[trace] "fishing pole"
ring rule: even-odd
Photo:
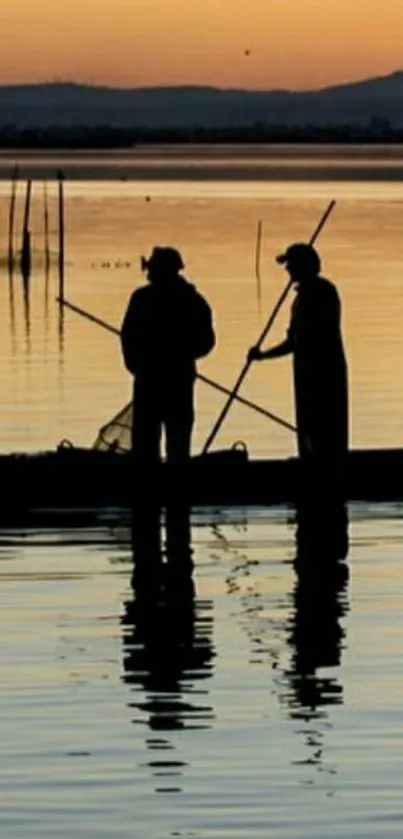
[[[206,454],[217,434],[233,402],[238,396],[238,392],[247,374],[252,363],[252,360],[248,358],[245,363],[229,396],[203,447],[201,454]],[[255,346],[259,349],[263,343],[267,336],[281,307],[289,293],[293,285],[293,281],[290,279],[275,306]],[[335,205],[335,200],[332,200],[329,204],[310,239],[309,244],[313,245]]]
[[[68,301],[64,298],[57,297],[56,302],[65,307],[114,334],[120,336],[120,330],[102,319]],[[278,416],[245,398],[237,395],[234,398],[241,404],[249,408],[293,432],[297,430],[295,426]],[[230,397],[231,391],[219,383],[198,372],[195,374],[199,380],[214,389]]]

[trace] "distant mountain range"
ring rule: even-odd
[[[312,91],[298,92],[283,90],[254,91],[195,86],[159,87],[124,89],[67,83],[53,83],[7,86],[0,86],[0,129],[12,124],[18,127],[46,128],[50,126],[76,126],[91,127],[107,125],[116,129],[135,126],[152,128],[199,126],[209,128],[248,126],[261,122],[270,125],[364,125],[374,120],[383,120],[395,128],[403,127],[403,71],[399,70],[389,75]]]

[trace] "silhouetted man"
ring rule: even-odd
[[[181,275],[184,264],[179,251],[170,247],[155,247],[149,259],[142,258],[142,269],[147,272],[149,284],[138,289],[132,295],[122,324],[121,343],[125,366],[134,377],[134,404],[132,434],[132,447],[135,458],[142,463],[153,464],[159,461],[162,426],[165,431],[167,460],[171,463],[185,463],[190,455],[192,429],[194,420],[194,385],[196,374],[196,360],[207,355],[215,346],[215,337],[210,306],[196,288]]]
[[[321,479],[337,480],[348,448],[348,393],[347,370],[341,330],[341,305],[337,290],[331,282],[320,275],[321,265],[319,255],[311,245],[299,243],[290,246],[285,253],[277,257],[277,263],[284,264],[297,291],[292,307],[290,324],[286,340],[265,352],[251,347],[248,356],[251,360],[271,359],[293,353],[294,383],[299,455],[304,463]]]

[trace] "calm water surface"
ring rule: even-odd
[[[40,837],[199,837],[203,839],[391,837],[402,836],[402,742],[403,522],[401,506],[350,506],[349,576],[300,577],[294,568],[296,534],[292,509],[192,511],[193,575],[154,598],[136,581],[130,529],[106,524],[92,531],[0,532],[2,673],[0,737],[2,743],[0,835],[12,839]],[[286,150],[163,150],[116,155],[20,158],[22,176],[34,176],[32,226],[34,269],[29,289],[3,269],[0,275],[0,381],[2,397],[1,452],[50,449],[66,437],[77,445],[92,445],[99,428],[129,400],[131,387],[115,336],[68,311],[62,319],[55,301],[58,290],[55,267],[45,276],[43,258],[43,181],[61,164],[66,170],[66,298],[119,327],[130,292],[140,282],[139,257],[157,243],[171,243],[183,250],[188,274],[212,302],[218,338],[217,350],[199,366],[201,371],[230,387],[284,286],[284,276],[273,257],[291,241],[308,239],[331,198],[338,202],[319,240],[324,273],[336,282],[343,301],[343,326],[350,373],[352,446],[402,446],[403,264],[403,156],[400,149]],[[216,442],[219,447],[244,439],[252,455],[289,455],[296,451],[292,433],[234,406]],[[287,419],[293,419],[290,362],[286,359],[252,367],[242,393]],[[220,396],[198,384],[194,451],[199,451],[223,403]],[[257,221],[263,222],[262,299],[259,307],[254,266]],[[0,253],[6,253],[9,184],[0,181]],[[56,184],[48,182],[52,251],[57,249]],[[280,340],[288,323],[289,300],[276,321],[271,340]],[[0,157],[0,176],[5,178],[16,156]],[[19,186],[17,224],[20,232],[24,185]]]
[[[88,532],[2,533],[0,548],[2,667],[0,813],[1,836],[23,839],[42,836],[74,837],[257,837],[394,837],[401,836],[403,815],[402,798],[401,712],[403,689],[401,672],[403,577],[403,521],[401,508],[359,508],[350,508],[350,574],[317,587],[298,578],[291,562],[295,552],[293,518],[284,510],[193,512],[191,534],[195,565],[193,583],[171,607],[164,599],[151,603],[131,580],[133,563],[129,530],[104,527]]]

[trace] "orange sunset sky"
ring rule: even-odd
[[[226,87],[307,89],[389,73],[403,66],[403,0],[0,0],[0,84],[56,80],[66,80],[128,87],[167,84],[209,84]]]

